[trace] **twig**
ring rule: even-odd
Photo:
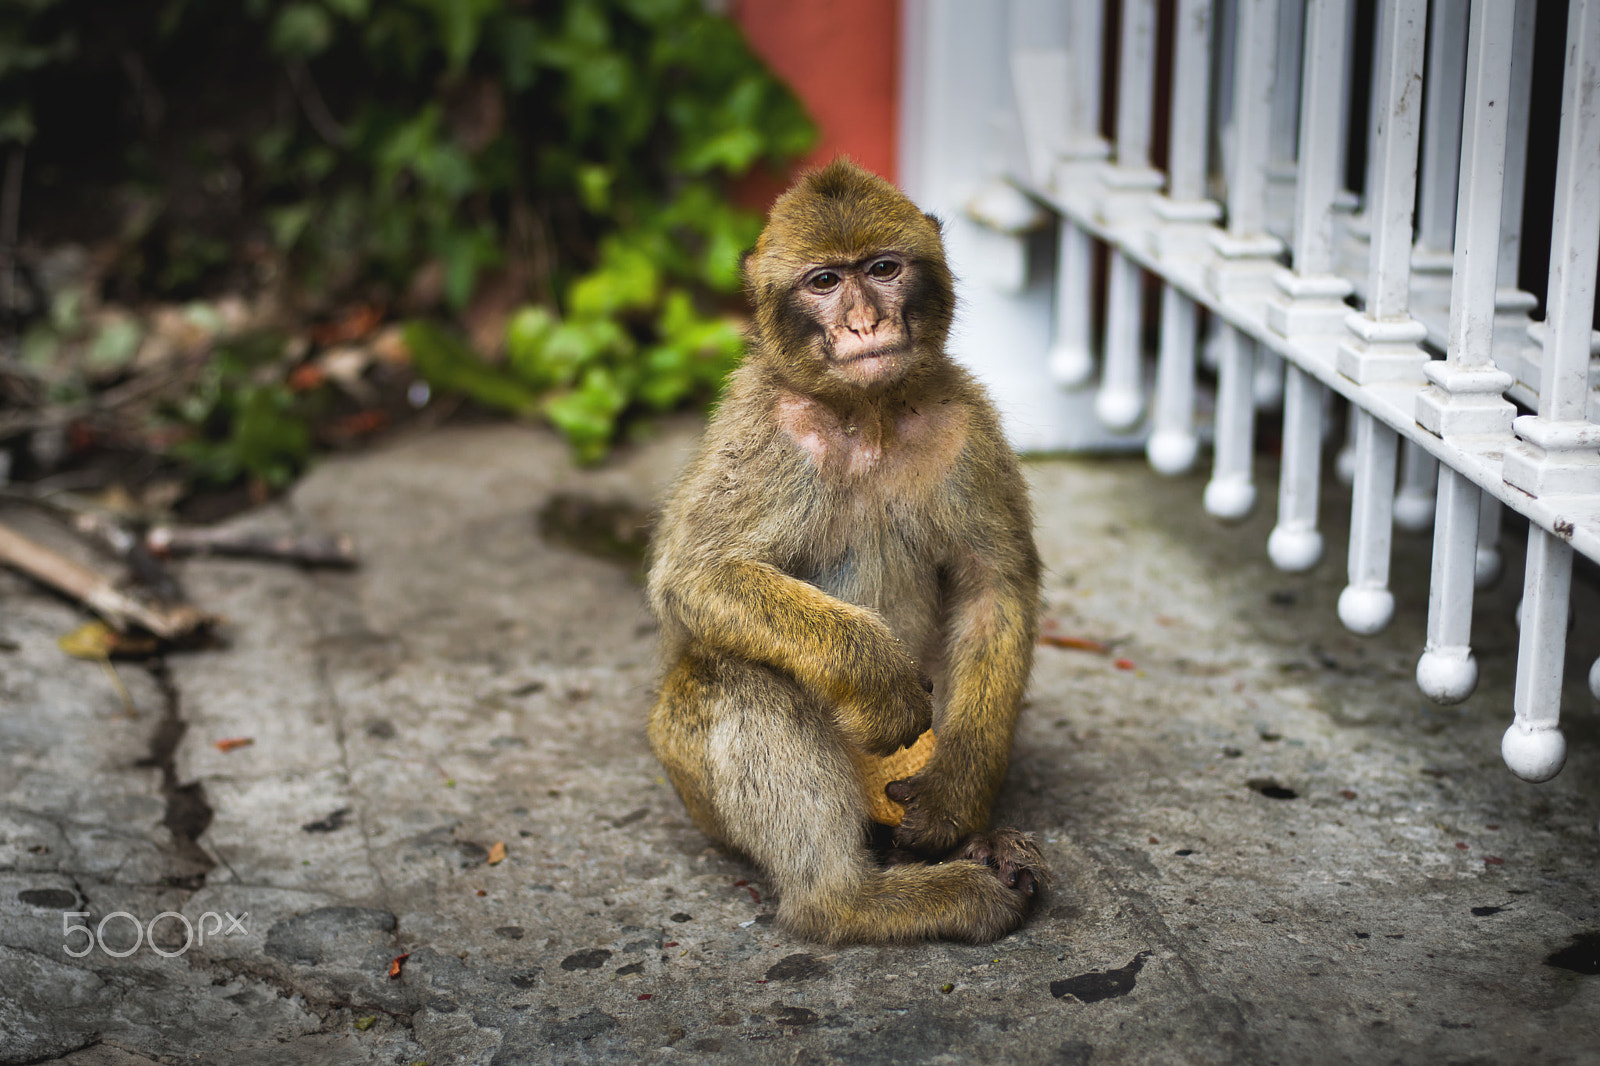
[[[286,561],[308,566],[347,568],[357,566],[358,560],[353,539],[343,535],[278,535],[222,530],[158,526],[149,530],[145,539],[146,546],[157,556],[213,555]]]
[[[3,186],[0,190],[0,315],[11,316],[16,310],[16,263],[25,148],[20,145],[13,145],[7,156]]]
[[[299,58],[286,62],[286,71],[291,88],[304,113],[314,129],[330,146],[343,148],[349,139],[346,131],[330,111],[315,82],[306,63]]]
[[[1047,646],[1065,649],[1085,651],[1100,654],[1109,654],[1134,638],[1130,635],[1104,640],[1045,632],[1039,638],[1040,643]]]
[[[128,524],[90,501],[69,491],[40,491],[39,486],[27,487],[0,487],[0,500],[12,500],[38,507],[70,524],[71,528],[108,554],[127,565],[138,583],[146,588],[161,603],[177,603],[185,598],[180,585]]]
[[[120,591],[108,577],[18,533],[0,523],[0,562],[13,568],[83,603],[120,631],[126,631],[132,623],[165,640],[177,640],[215,622],[215,618],[189,605],[157,606],[145,603]]]
[[[122,702],[124,713],[128,718],[139,718],[138,711],[130,693],[122,681],[109,657],[109,656],[96,660],[102,668]]]

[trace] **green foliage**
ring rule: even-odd
[[[416,367],[433,385],[521,415],[541,415],[565,433],[585,460],[601,457],[631,412],[664,409],[712,393],[741,350],[740,334],[725,313],[740,285],[738,257],[759,233],[759,218],[728,203],[727,181],[762,163],[781,164],[811,146],[814,131],[795,99],[752,56],[737,29],[698,0],[321,0],[120,0],[109,18],[102,0],[6,0],[24,13],[0,31],[0,90],[27,103],[14,114],[0,107],[0,142],[82,126],[77,80],[126,99],[117,118],[93,117],[113,134],[97,158],[120,158],[125,202],[142,205],[123,226],[140,295],[184,299],[225,283],[269,254],[287,270],[301,304],[325,310],[356,294],[385,306],[405,305],[470,317],[490,275],[521,287],[521,300],[498,351],[474,351],[444,329],[416,320],[406,330]],[[189,424],[206,430],[189,449],[215,477],[242,470],[271,481],[299,462],[308,444],[288,393],[223,369]],[[183,179],[207,191],[197,208],[181,201]],[[121,352],[127,337],[106,338],[107,359]]]
[[[353,110],[345,128],[349,155],[369,158],[372,183],[364,206],[311,196],[327,175],[328,145],[310,129],[263,147],[281,154],[284,172],[304,174],[298,204],[280,211],[275,229],[284,248],[330,265],[361,248],[368,268],[399,282],[421,257],[441,263],[448,306],[466,309],[482,271],[502,264],[507,232],[493,209],[498,197],[532,204],[541,231],[562,242],[547,284],[561,306],[526,306],[507,328],[505,365],[496,368],[437,331],[412,329],[418,367],[433,384],[518,413],[529,412],[528,390],[543,397],[537,407],[588,461],[602,456],[630,408],[664,409],[713,390],[741,350],[737,330],[719,317],[697,314],[692,294],[732,294],[740,285],[738,258],[759,232],[759,219],[728,204],[722,182],[761,161],[786,159],[810,146],[813,131],[792,97],[755,62],[732,24],[706,13],[699,0],[573,0],[533,8],[504,0],[417,0],[372,11],[298,1],[271,8],[274,48],[300,60],[338,53],[345,38],[360,35],[367,60],[377,71],[431,69],[445,90],[416,108],[404,109],[377,93]],[[538,129],[531,144],[506,131]]]
[[[464,394],[483,404],[520,414],[531,414],[537,410],[538,396],[524,384],[499,369],[484,364],[468,346],[434,324],[424,321],[414,321],[406,327],[405,338],[415,364],[424,377],[440,388]]]
[[[5,0],[6,17],[0,20],[0,146],[29,143],[35,134],[35,118],[28,91],[35,71],[69,60],[76,53],[76,40],[69,27],[50,24],[47,14],[62,0]]]
[[[171,414],[189,432],[170,449],[172,454],[190,463],[198,475],[207,480],[226,484],[246,475],[276,489],[288,484],[304,465],[311,453],[310,410],[282,382],[258,372],[281,358],[284,338],[269,333],[238,337],[218,347],[195,390],[183,400]]]

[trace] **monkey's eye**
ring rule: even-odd
[[[887,280],[896,276],[901,271],[901,264],[891,259],[883,259],[873,262],[868,268],[868,275],[876,280]]]
[[[814,292],[825,293],[837,287],[841,280],[839,274],[829,271],[822,271],[810,278],[809,285]]]

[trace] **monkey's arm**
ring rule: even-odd
[[[654,590],[659,613],[681,625],[693,643],[739,658],[777,667],[835,708],[837,723],[848,741],[874,754],[888,754],[913,742],[932,723],[931,699],[919,670],[906,649],[874,612],[838,599],[763,562],[749,559],[724,558],[684,567]]]
[[[1002,550],[972,550],[951,568],[950,607],[944,690],[934,723],[937,745],[928,765],[910,779],[888,785],[888,796],[906,804],[906,815],[896,833],[897,844],[928,852],[942,852],[987,826],[990,807],[1004,778],[1020,703],[1028,680],[1038,629],[1039,566],[1029,538],[1001,533],[997,541]]]

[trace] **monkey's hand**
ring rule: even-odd
[[[887,756],[911,745],[932,726],[932,681],[906,660],[904,675],[876,693],[864,691],[853,693],[838,703],[838,720],[850,739],[860,748],[876,756]]]
[[[905,814],[894,834],[895,846],[931,856],[941,856],[950,851],[960,840],[982,828],[982,819],[975,820],[961,813],[961,802],[944,786],[942,778],[925,769],[907,779],[889,782],[884,789],[888,798],[904,806]]]

